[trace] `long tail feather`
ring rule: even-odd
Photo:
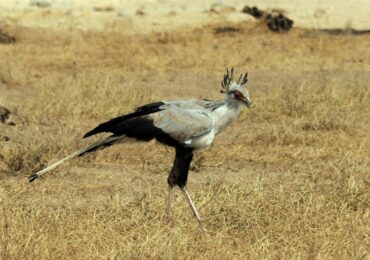
[[[68,160],[72,159],[76,157],[81,156],[87,153],[101,149],[111,145],[116,142],[116,141],[125,137],[126,136],[122,135],[120,136],[110,136],[104,139],[94,143],[69,155],[66,157],[43,169],[33,174],[28,177],[30,183],[31,182],[32,182],[38,178],[42,175],[52,170],[61,164]]]

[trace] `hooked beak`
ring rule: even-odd
[[[247,97],[245,97],[242,99],[239,100],[243,102],[243,104],[245,104],[249,109],[252,103],[251,100]]]

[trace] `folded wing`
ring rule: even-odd
[[[188,139],[203,135],[211,131],[213,126],[212,118],[209,114],[208,110],[199,103],[188,101],[177,101],[173,102],[159,102],[153,103],[137,108],[133,113],[121,116],[110,120],[99,125],[95,128],[87,133],[84,137],[88,137],[103,132],[109,132],[116,136],[123,136],[123,135],[145,141],[155,138],[159,141],[169,143],[177,143],[184,144]]]
[[[188,108],[184,108],[180,106],[172,105],[166,109],[155,114],[151,115],[154,125],[159,128],[164,132],[174,139],[183,144],[188,140],[205,134],[211,131],[213,126],[212,118],[208,114],[205,110],[193,109]]]

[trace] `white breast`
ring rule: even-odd
[[[186,147],[190,147],[196,149],[204,149],[211,145],[214,139],[215,135],[215,134],[214,130],[200,136],[189,139],[186,142],[185,140],[185,145]]]
[[[229,102],[227,102],[210,113],[209,115],[212,119],[212,130],[202,135],[195,137],[189,139],[185,141],[185,146],[190,147],[196,149],[202,149],[206,148],[211,145],[216,135],[229,125],[230,123],[236,119],[239,113],[239,104],[232,100]]]

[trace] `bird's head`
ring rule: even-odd
[[[232,67],[230,71],[227,69],[222,82],[221,83],[222,88],[221,93],[223,93],[227,94],[228,98],[234,99],[241,103],[245,105],[249,108],[252,103],[250,97],[248,90],[244,87],[248,80],[248,75],[247,71],[244,75],[242,73],[237,81],[234,80],[233,75],[234,70]]]

